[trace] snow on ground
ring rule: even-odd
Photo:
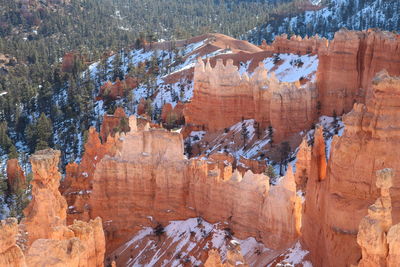
[[[331,146],[331,145],[333,138],[334,135],[342,136],[343,132],[344,132],[345,126],[341,119],[341,117],[337,116],[338,117],[321,116],[317,125],[323,127],[323,133],[325,141],[326,149],[326,156],[328,160],[330,156]],[[311,130],[306,133],[307,139],[309,143],[313,140],[314,136],[315,130]]]
[[[194,144],[199,142],[203,138],[206,133],[205,131],[192,131],[189,136],[191,144]]]
[[[328,5],[321,9],[317,10],[307,10],[295,16],[287,17],[280,21],[277,26],[276,23],[266,24],[251,30],[244,38],[254,42],[260,42],[264,38],[272,42],[273,37],[288,32],[288,28],[292,29],[295,33],[304,35],[308,34],[309,36],[317,34],[321,35],[331,40],[334,36],[335,32],[342,28],[346,28],[350,30],[363,30],[371,28],[378,28],[390,31],[395,30],[400,20],[399,12],[392,12],[400,9],[400,1],[392,1],[372,0],[368,1],[338,0],[330,0]],[[322,2],[319,0],[311,0],[311,4],[318,5]]]
[[[282,255],[280,255],[284,257],[282,261],[279,263],[284,264],[289,264],[287,265],[282,265],[285,266],[296,266],[311,267],[313,266],[311,262],[309,261],[305,261],[304,258],[308,253],[309,255],[309,251],[303,249],[299,241],[291,248],[289,249]],[[274,266],[276,265],[271,264],[267,267]]]
[[[213,137],[209,140],[207,140],[207,145],[208,149],[204,152],[207,155],[217,152],[228,152],[232,154],[235,158],[240,159],[241,157],[248,158],[253,158],[259,154],[270,141],[270,140],[267,136],[266,132],[262,132],[258,137],[256,131],[256,127],[254,119],[248,119],[237,123],[227,128],[221,133]],[[243,136],[246,135],[246,144],[244,144]],[[195,136],[198,134],[193,131],[191,135]],[[202,133],[202,140],[206,133]],[[192,139],[192,144],[195,143],[193,137]]]
[[[306,78],[314,82],[316,78],[316,73],[318,66],[318,55],[307,55],[283,54],[277,54],[277,56],[264,59],[263,62],[265,67],[270,73],[275,72],[276,77],[282,82],[295,82],[302,78]],[[278,63],[276,61],[279,59]],[[274,60],[276,63],[275,65]]]
[[[127,259],[127,262],[118,262],[126,266],[182,266],[182,262],[189,263],[193,266],[205,264],[199,259],[210,249],[217,249],[219,252],[223,261],[225,261],[229,245],[234,244],[239,244],[246,260],[246,255],[254,258],[254,253],[261,254],[271,250],[265,247],[262,243],[258,242],[252,237],[242,240],[230,235],[226,227],[226,223],[219,223],[211,224],[200,218],[190,218],[190,219],[179,221],[171,221],[163,230],[165,231],[160,239],[154,238],[154,230],[150,227],[145,227],[141,230],[129,241],[114,252],[118,259],[122,259],[125,253],[131,252],[133,256]]]

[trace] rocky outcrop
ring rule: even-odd
[[[174,107],[169,103],[164,104],[161,114],[161,120],[162,122],[167,124],[167,126],[174,125],[180,125],[184,123],[184,114],[183,116],[184,105],[182,102],[178,102]]]
[[[8,190],[11,192],[18,192],[19,190],[23,190],[26,186],[26,179],[24,173],[21,168],[18,162],[18,159],[11,159],[7,161],[7,178]]]
[[[90,219],[98,216],[104,219],[108,250],[113,250],[140,229],[139,225],[149,225],[151,221],[166,223],[172,220],[179,220],[196,217],[201,217],[212,223],[226,221],[239,238],[253,236],[272,248],[283,248],[297,237],[299,229],[300,212],[299,199],[296,194],[294,176],[290,174],[281,184],[270,189],[268,177],[248,171],[242,176],[237,170],[232,173],[232,166],[224,166],[197,159],[188,160],[183,157],[183,140],[180,134],[158,129],[145,128],[141,130],[137,130],[135,117],[130,117],[130,132],[120,135],[116,141],[118,149],[113,155],[106,155],[97,164],[91,179],[92,186],[88,198],[71,204],[78,209],[87,206]]]
[[[317,85],[322,114],[332,115],[334,110],[338,114],[350,111],[353,106],[354,102],[365,103],[366,93],[366,89],[370,87],[373,77],[383,69],[387,70],[389,74],[395,76],[400,75],[400,39],[398,35],[394,33],[377,31],[373,30],[359,32],[355,31],[341,30],[335,34],[334,39],[330,42],[328,46],[324,46],[318,51],[319,61],[317,76]]]
[[[119,107],[115,110],[115,111],[113,115],[109,115],[109,114],[104,115],[103,120],[100,131],[100,137],[104,144],[105,143],[109,135],[113,136],[118,132],[127,132],[129,131],[129,127],[128,118],[123,108]]]
[[[233,65],[233,61],[228,59],[225,66],[222,59],[218,59],[213,69],[208,61],[205,65],[200,59],[195,67],[194,82],[194,95],[192,101],[184,108],[185,121],[188,126],[202,128],[208,131],[213,132],[229,127],[244,119],[255,119],[263,130],[271,124],[275,130],[274,136],[277,142],[293,134],[310,127],[316,116],[316,91],[313,83],[302,86],[298,83],[291,83],[279,82],[273,73],[270,76],[261,62],[250,79],[247,73],[240,75],[237,67]]]
[[[226,258],[227,257],[225,263],[222,263],[220,254],[219,254],[217,250],[210,250],[208,254],[208,258],[204,264],[205,267],[231,267],[235,266],[246,267],[250,266],[246,264],[240,250],[240,246],[237,248],[230,244],[230,248],[229,246]]]
[[[26,260],[27,266],[46,266],[47,264],[51,264],[51,266],[69,267],[70,266],[89,267],[93,266],[100,267],[104,266],[105,244],[105,240],[102,225],[102,221],[99,217],[88,222],[76,221],[71,225],[67,227],[63,225],[57,227],[60,234],[62,234],[53,239],[37,239],[29,248],[26,254]]]
[[[35,153],[31,158],[33,177],[32,184],[32,201],[24,211],[25,217],[18,226],[17,220],[11,218],[1,222],[0,229],[0,266],[58,266],[62,267],[71,266],[81,267],[90,266],[95,266],[99,267],[104,265],[105,239],[101,219],[97,218],[88,222],[76,221],[68,227],[66,223],[66,213],[67,205],[65,200],[58,191],[61,175],[58,171],[58,167],[60,152],[55,150],[47,149]],[[24,253],[21,249],[20,246],[24,248]],[[16,240],[18,235],[18,242],[18,246]]]
[[[60,152],[53,150],[42,150],[31,156],[31,159],[33,178],[31,182],[32,188],[32,199],[31,201],[24,211],[25,219],[24,224],[29,235],[28,244],[31,245],[36,240],[40,238],[51,239],[58,237],[60,234],[58,226],[66,225],[66,215],[67,203],[58,190],[61,175],[58,170],[58,167]]]
[[[70,224],[77,218],[87,221],[89,218],[88,207],[83,204],[89,199],[89,194],[92,189],[92,182],[93,176],[96,166],[102,159],[106,155],[113,155],[116,150],[116,140],[119,139],[109,135],[106,142],[102,143],[99,136],[94,127],[90,127],[88,134],[88,138],[84,148],[86,149],[79,165],[76,163],[71,163],[66,166],[66,175],[60,186],[60,191],[68,202],[68,217],[67,223]],[[119,136],[119,132],[115,135]]]
[[[25,258],[23,253],[20,247],[16,243],[16,238],[18,231],[18,224],[16,218],[11,218],[4,220],[0,221],[0,266],[9,266],[22,267],[26,267]]]
[[[324,171],[323,163],[323,153],[318,156],[315,151],[325,151],[314,147],[312,151],[310,168],[307,172],[308,179],[306,189],[305,211],[302,217],[302,242],[310,251],[310,256],[315,266],[344,266],[348,264],[356,264],[361,255],[361,251],[356,241],[360,221],[367,213],[368,208],[379,196],[379,189],[376,185],[376,171],[385,168],[392,168],[394,172],[393,185],[391,192],[393,207],[392,214],[394,224],[400,221],[400,180],[399,176],[400,167],[397,150],[392,148],[398,147],[400,140],[399,130],[400,126],[400,79],[388,76],[387,72],[382,72],[374,79],[371,91],[365,104],[355,104],[353,110],[344,117],[345,129],[343,136],[335,136],[332,141],[329,161],[326,168],[326,179],[319,179]],[[314,142],[317,146],[323,142]]]
[[[276,131],[278,142],[297,132],[308,129],[318,115],[324,115],[343,114],[350,111],[355,102],[365,103],[368,96],[366,89],[370,87],[373,78],[381,69],[386,69],[390,75],[400,75],[400,43],[398,35],[393,33],[370,30],[361,32],[342,30],[335,34],[335,39],[329,42],[323,38],[315,37],[303,39],[297,36],[293,36],[289,39],[284,35],[276,38],[271,46],[265,45],[261,47],[267,51],[249,56],[250,67],[275,53],[312,54],[317,54],[319,59],[316,85],[308,83],[304,85],[280,83],[271,75],[267,77],[267,71],[261,67],[255,68],[254,75],[249,78],[249,74],[240,75],[235,64],[239,64],[235,55],[230,58],[225,57],[226,66],[219,57],[214,68],[208,63],[199,62],[194,69],[194,95],[190,104],[185,107],[184,113],[187,126],[196,129],[204,128],[208,131],[213,132],[229,127],[243,119],[255,119],[264,129],[271,124]]]
[[[283,34],[280,36],[276,36],[272,44],[268,45],[264,40],[260,48],[266,51],[269,51],[273,53],[292,53],[304,55],[305,54],[317,54],[320,50],[329,45],[329,41],[325,38],[321,38],[317,35],[309,38],[308,36],[302,38],[301,36],[293,35],[289,38],[288,38],[287,34]]]
[[[395,76],[400,75],[400,39],[398,34],[376,30],[360,31],[350,31],[343,29],[336,33],[332,42],[318,36],[307,38],[309,37],[302,38],[296,35],[289,37],[285,34],[275,37],[274,42],[270,45],[264,43],[260,46],[264,50],[273,53],[317,54],[319,58],[319,62],[317,76],[318,100],[321,108],[320,113],[326,115],[332,115],[334,111],[338,114],[346,113],[350,111],[355,102],[361,103],[365,103],[366,94],[366,90],[371,84],[373,78],[381,69],[386,69],[390,74]]]
[[[392,224],[392,206],[390,194],[390,188],[392,185],[393,174],[391,169],[384,169],[377,172],[376,186],[381,190],[380,196],[373,205],[369,206],[368,211],[368,215],[361,220],[357,237],[357,242],[361,248],[362,254],[362,258],[358,265],[359,267],[380,266],[387,266],[387,256],[389,251],[389,247],[387,241],[387,234]],[[400,264],[398,261],[396,265]]]
[[[104,84],[100,88],[99,96],[102,98],[106,98],[108,100],[115,100],[124,96],[125,96],[128,91],[133,89],[137,87],[138,85],[138,81],[132,77],[126,76],[124,80],[121,81],[118,77],[114,83],[113,83],[109,81]]]

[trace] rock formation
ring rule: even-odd
[[[16,218],[10,218],[5,220],[0,221],[0,266],[26,267],[25,258],[23,253],[20,247],[16,243],[16,238],[18,231],[18,226]]]
[[[371,85],[372,80],[376,74],[383,69],[387,70],[389,74],[395,76],[400,75],[400,37],[394,33],[377,31],[373,30],[359,32],[355,31],[341,30],[335,34],[334,39],[330,41],[329,46],[324,46],[318,51],[319,63],[317,74],[317,85],[322,114],[332,115],[334,110],[339,114],[350,111],[353,106],[354,102],[365,103],[366,91]]]
[[[184,117],[183,112],[184,108],[184,104],[180,102],[179,101],[175,107],[174,107],[169,103],[167,103],[163,106],[161,114],[161,120],[163,123],[167,123],[169,125],[174,123],[178,125],[184,124]]]
[[[28,244],[30,245],[36,240],[40,238],[50,239],[54,238],[60,234],[57,226],[66,225],[66,215],[67,203],[58,190],[61,175],[58,171],[58,167],[60,152],[52,150],[43,150],[32,155],[31,159],[33,178],[31,182],[32,186],[32,199],[31,201],[24,211],[25,219],[24,224],[29,235]]]
[[[210,250],[209,253],[207,260],[204,264],[205,267],[231,267],[238,266],[242,267],[246,267],[250,266],[246,264],[244,259],[242,255],[241,256],[240,246],[239,248],[231,247],[234,245],[230,244],[230,246],[228,249],[226,262],[222,263],[220,254],[215,250]]]
[[[359,267],[380,266],[387,266],[386,262],[389,249],[387,241],[387,234],[392,224],[392,204],[389,190],[392,185],[393,174],[391,169],[384,169],[377,172],[376,186],[381,190],[381,196],[377,199],[373,205],[369,206],[368,211],[368,215],[361,220],[357,237],[357,242],[361,248],[362,254],[362,258],[358,265]],[[400,265],[400,261],[396,263]]]
[[[307,35],[304,39],[300,36],[292,35],[289,39],[286,33],[280,36],[276,36],[272,44],[271,45],[265,44],[265,40],[260,47],[261,48],[266,51],[269,51],[275,53],[292,53],[304,55],[305,54],[317,54],[320,50],[329,45],[329,41],[325,38],[321,38],[317,35],[309,38]]]
[[[351,31],[343,29],[336,33],[333,40],[329,41],[324,38],[319,38],[318,36],[301,38],[300,36],[291,36],[290,38],[285,34],[276,37],[272,45],[262,44],[261,49],[274,53],[317,54],[319,58],[319,62],[317,74],[317,79],[318,99],[321,104],[321,114],[332,115],[334,110],[339,114],[350,111],[354,102],[365,103],[366,90],[371,84],[372,80],[376,73],[385,68],[393,76],[400,75],[400,40],[398,34],[376,30],[360,31]]]
[[[71,266],[81,267],[88,266],[103,266],[105,247],[105,241],[101,218],[97,218],[88,222],[76,221],[70,226],[66,226],[66,215],[67,203],[58,190],[61,175],[58,171],[58,167],[60,152],[49,149],[36,152],[31,158],[33,176],[32,185],[32,201],[24,211],[25,217],[18,227],[16,219],[8,219],[0,224],[0,266],[58,266],[62,267]],[[24,254],[16,241],[17,233],[23,231],[24,237],[20,236],[21,247],[24,247]],[[22,246],[26,241],[27,248]]]
[[[312,83],[302,86],[298,83],[280,83],[273,73],[268,77],[264,64],[260,62],[250,79],[247,73],[240,75],[237,67],[233,65],[233,61],[229,58],[224,66],[222,59],[218,59],[213,69],[208,61],[205,65],[200,59],[195,67],[194,82],[194,95],[192,101],[184,108],[185,122],[190,127],[205,128],[205,130],[212,132],[226,128],[244,119],[255,119],[264,130],[271,124],[275,130],[274,136],[277,142],[293,134],[310,127],[316,116],[316,89]]]
[[[129,130],[129,125],[127,116],[123,108],[119,107],[115,110],[115,111],[113,115],[106,114],[104,116],[100,131],[100,136],[104,143],[109,135],[114,136],[116,132],[128,132]]]
[[[264,129],[271,124],[275,131],[275,142],[279,142],[301,131],[309,129],[311,125],[319,115],[343,114],[350,111],[354,103],[365,103],[368,97],[366,89],[370,87],[373,78],[377,72],[386,69],[390,75],[400,75],[400,38],[394,33],[371,30],[362,32],[342,30],[336,33],[335,38],[331,41],[319,37],[303,38],[294,35],[289,39],[284,35],[276,38],[273,44],[261,46],[265,51],[249,54],[231,55],[211,60],[205,64],[200,60],[194,69],[194,94],[191,102],[183,109],[187,128],[184,133],[194,130],[204,129],[209,132],[215,132],[235,124],[243,118],[248,119],[255,119]],[[271,57],[274,53],[311,54],[317,54],[319,59],[316,83],[280,83],[262,67],[254,67],[267,57]],[[239,74],[236,66],[247,61],[251,63],[247,66],[249,71],[254,70],[254,75],[249,78],[249,73]],[[225,59],[226,65],[222,64]],[[210,66],[216,62],[214,67]]]
[[[79,210],[87,207],[90,219],[98,216],[104,219],[107,239],[107,249],[111,251],[126,241],[131,236],[140,229],[139,225],[149,225],[152,220],[162,223],[196,217],[201,217],[211,223],[226,221],[239,238],[254,236],[271,248],[282,248],[295,240],[298,234],[300,214],[299,198],[296,194],[294,176],[289,174],[281,184],[270,189],[268,177],[248,171],[242,176],[237,170],[232,173],[232,166],[223,166],[198,159],[186,160],[183,155],[183,140],[180,134],[158,129],[145,128],[141,130],[137,130],[135,117],[130,117],[130,132],[116,136],[117,149],[114,154],[106,155],[97,163],[91,179],[91,187],[88,198],[69,203]],[[77,179],[72,174],[66,174],[69,179]],[[74,218],[79,218],[79,213],[76,213]],[[68,188],[65,192],[70,192]]]
[[[332,141],[329,161],[326,168],[326,179],[320,179],[325,170],[322,152],[319,156],[317,152],[325,150],[317,147],[324,142],[316,142],[310,159],[312,163],[306,164],[301,160],[303,166],[311,166],[307,173],[306,197],[304,211],[302,218],[302,242],[309,249],[312,261],[315,266],[344,266],[348,264],[356,264],[361,255],[361,251],[356,241],[357,232],[361,219],[366,215],[368,207],[379,197],[379,189],[376,185],[375,171],[385,168],[392,168],[395,174],[393,180],[392,194],[393,208],[392,213],[394,223],[399,222],[400,218],[400,172],[400,167],[397,150],[392,148],[398,147],[400,142],[400,105],[400,78],[390,77],[386,72],[382,72],[374,79],[372,87],[365,104],[355,104],[353,110],[344,117],[345,129],[343,136],[335,136]]]
[[[128,91],[133,89],[137,87],[138,85],[138,81],[132,77],[126,76],[124,80],[121,81],[118,77],[115,82],[116,83],[113,83],[109,81],[102,85],[100,89],[99,95],[101,98],[105,98],[111,100],[115,100],[124,96],[125,96]]]
[[[26,179],[24,173],[21,168],[18,162],[18,159],[11,159],[7,161],[7,178],[8,190],[11,192],[17,192],[20,190],[24,189],[26,186]]]

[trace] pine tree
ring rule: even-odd
[[[242,124],[241,133],[243,141],[243,145],[245,148],[246,144],[248,137],[249,132],[248,131],[247,127],[244,120],[242,120]]]
[[[269,141],[271,148],[272,148],[274,140],[273,139],[273,128],[270,124],[268,127],[268,138],[271,140]]]
[[[121,70],[122,62],[121,58],[119,54],[120,53],[116,53],[114,57],[114,59],[112,63],[113,69],[113,76],[112,80],[114,81],[118,78],[119,80],[123,80],[124,79],[124,75],[122,69]]]
[[[289,142],[285,141],[286,142],[282,142],[279,152],[280,152],[280,171],[279,173],[282,177],[283,173],[283,167],[287,164],[288,160],[288,157],[291,151],[291,148]]]
[[[6,122],[2,122],[1,124],[0,122],[0,148],[7,153],[8,153],[10,148],[12,144],[12,142],[7,133],[7,124]]]
[[[13,145],[11,145],[9,150],[8,157],[9,159],[13,159],[18,158],[18,153],[16,147]]]

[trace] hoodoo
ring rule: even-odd
[[[308,174],[302,229],[302,240],[310,252],[313,264],[320,266],[343,266],[350,263],[355,265],[361,256],[361,251],[356,241],[360,221],[367,213],[368,208],[379,196],[380,183],[376,182],[376,171],[385,168],[393,168],[393,185],[391,189],[393,223],[399,222],[400,216],[399,198],[400,194],[399,174],[400,168],[396,150],[390,149],[399,146],[400,140],[399,129],[400,105],[400,78],[390,76],[384,71],[378,74],[373,82],[372,89],[365,104],[355,104],[353,110],[344,117],[345,129],[343,136],[333,138],[327,169],[326,178],[321,181],[316,174],[316,169],[321,170],[321,163],[312,161],[314,152],[311,157],[310,171],[302,167],[301,171]]]
[[[50,264],[54,266],[104,266],[105,241],[101,218],[97,218],[88,222],[76,221],[67,227],[66,220],[67,203],[58,190],[59,183],[61,176],[58,170],[60,151],[48,149],[36,152],[31,158],[33,175],[32,186],[32,201],[25,210],[25,217],[18,226],[17,220],[12,218],[1,221],[0,252],[0,266],[16,266],[25,267],[44,266]]]

